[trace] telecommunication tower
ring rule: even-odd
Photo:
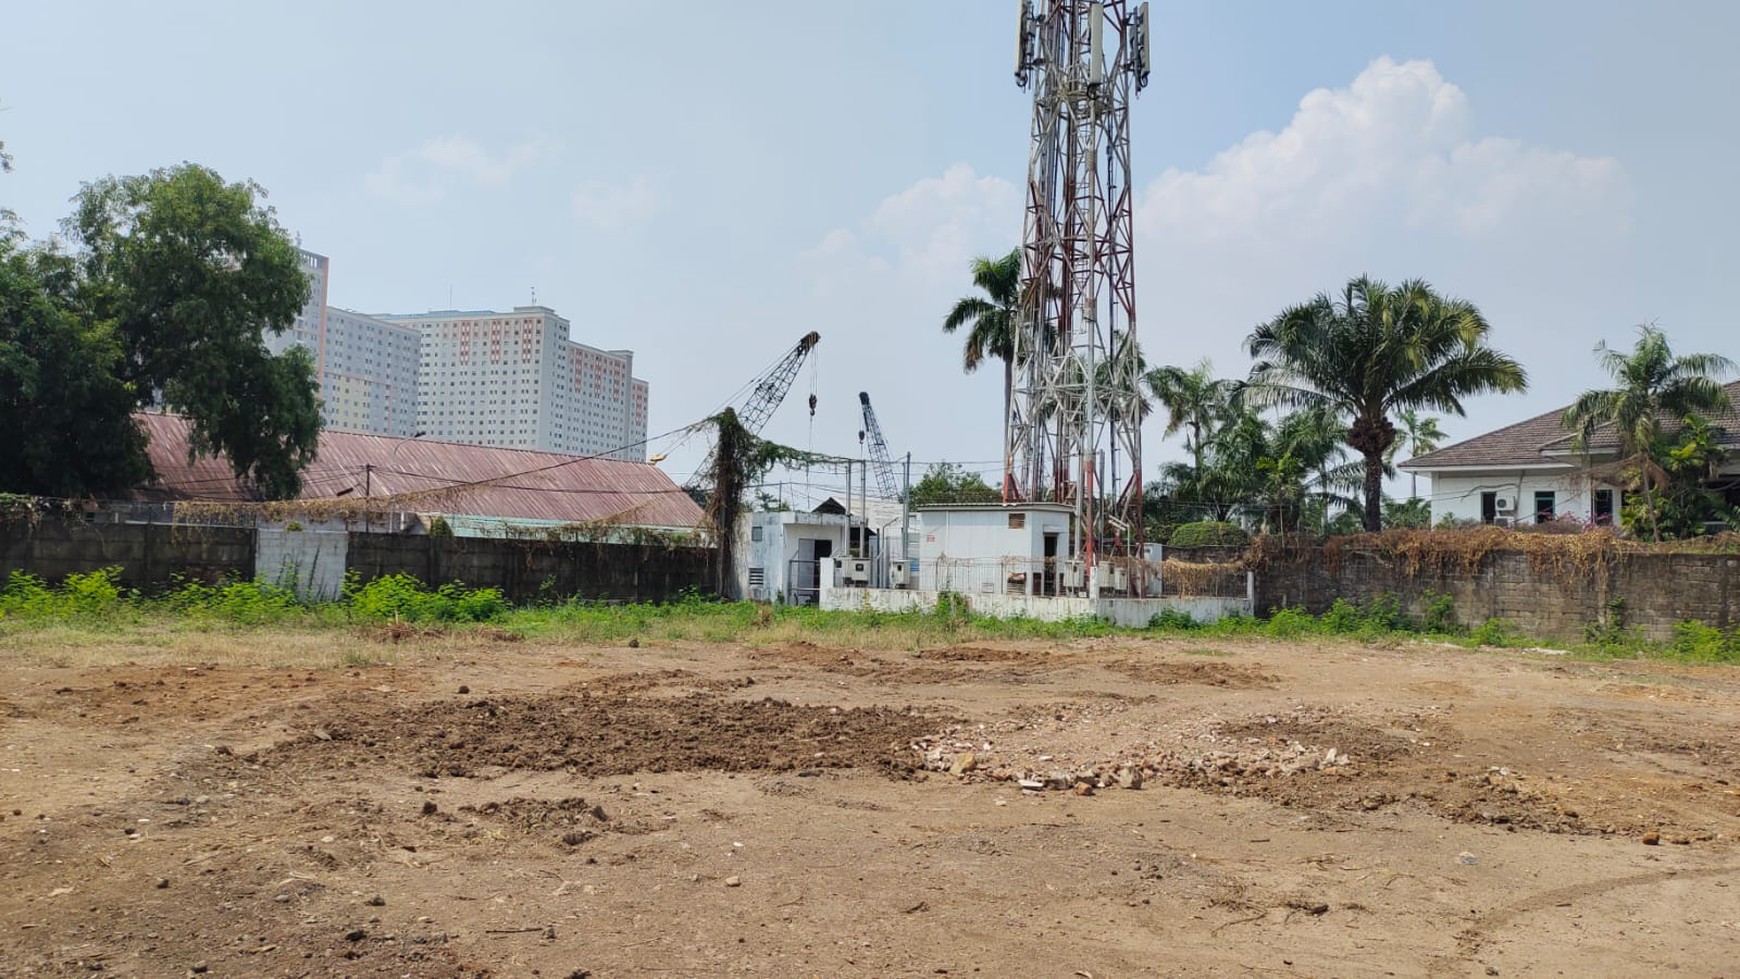
[[[1064,502],[1074,508],[1074,552],[1091,570],[1108,556],[1140,555],[1142,542],[1141,414],[1134,282],[1129,110],[1132,97],[1146,85],[1150,69],[1148,4],[1114,0],[1021,0],[1015,78],[1034,97],[1025,211],[1020,318],[1014,345],[1015,394],[1005,432],[1005,500]]]

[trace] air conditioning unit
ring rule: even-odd
[[[1506,497],[1497,497],[1495,500],[1495,507],[1497,512],[1504,513],[1514,512],[1515,508],[1515,504],[1513,499]]]
[[[843,581],[848,585],[867,586],[869,582],[870,572],[870,560],[863,558],[848,557],[841,560]]]
[[[908,586],[909,576],[909,566],[907,562],[898,560],[891,563],[889,567],[889,584],[895,588],[904,588]]]

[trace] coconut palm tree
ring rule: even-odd
[[[1163,434],[1169,437],[1188,427],[1186,450],[1191,452],[1196,470],[1202,470],[1205,440],[1228,415],[1228,403],[1232,388],[1231,382],[1214,377],[1211,361],[1205,359],[1189,370],[1170,365],[1159,367],[1145,374],[1144,381],[1156,400],[1167,412],[1167,424]]]
[[[1731,400],[1718,378],[1734,373],[1737,365],[1728,358],[1714,354],[1674,355],[1666,335],[1652,323],[1638,326],[1639,337],[1630,354],[1609,348],[1603,340],[1595,349],[1603,367],[1618,384],[1615,389],[1586,391],[1566,410],[1561,423],[1574,433],[1573,446],[1586,454],[1597,429],[1611,426],[1619,441],[1619,457],[1635,472],[1644,497],[1654,540],[1661,540],[1660,522],[1653,494],[1655,483],[1663,476],[1653,454],[1662,437],[1664,422],[1678,423],[1728,408]]]
[[[1391,416],[1408,407],[1463,414],[1462,398],[1485,392],[1516,392],[1526,389],[1526,372],[1516,360],[1486,345],[1490,326],[1474,303],[1439,295],[1423,280],[1409,280],[1394,288],[1364,276],[1351,280],[1337,297],[1324,293],[1303,304],[1285,310],[1253,331],[1245,345],[1256,361],[1242,395],[1257,405],[1328,406],[1349,420],[1344,440],[1364,458],[1363,525],[1368,532],[1381,529],[1384,458],[1398,435]]]
[[[1019,327],[1021,272],[1021,251],[1018,247],[999,259],[981,256],[974,259],[971,266],[972,280],[983,294],[963,297],[957,300],[943,322],[943,332],[951,334],[964,325],[971,324],[963,347],[963,369],[971,374],[989,358],[1001,359],[1004,369],[1004,395],[1003,418],[1006,430],[1013,394],[1013,363],[1016,334]]]
[[[1398,436],[1385,457],[1386,466],[1393,467],[1398,456],[1405,451],[1413,457],[1437,450],[1446,436],[1439,426],[1439,418],[1424,415],[1411,407],[1398,412],[1397,418],[1400,423]],[[1411,473],[1410,499],[1418,499],[1417,484],[1417,473]]]

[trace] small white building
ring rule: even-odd
[[[1056,595],[1083,586],[1073,557],[1071,507],[1055,503],[996,504],[992,503],[920,507],[915,512],[919,522],[919,563],[917,588],[924,591],[988,594]]]
[[[740,522],[738,548],[738,593],[745,599],[795,605],[817,603],[824,574],[831,584],[835,575],[834,559],[850,554],[850,530],[863,524],[843,513],[784,511],[745,513]]]
[[[1623,500],[1617,438],[1611,429],[1598,429],[1586,451],[1573,448],[1574,435],[1562,426],[1564,407],[1402,462],[1398,469],[1430,477],[1431,519],[1511,525],[1569,519],[1595,524],[1616,524]],[[1732,410],[1712,420],[1720,443],[1732,453],[1740,449],[1740,412]],[[1729,497],[1740,497],[1732,488],[1740,471],[1740,462],[1729,462],[1718,485]],[[1740,381],[1725,386],[1731,399],[1740,406]]]

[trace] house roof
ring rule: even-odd
[[[316,459],[304,472],[301,500],[409,495],[402,508],[410,511],[570,523],[612,522],[632,526],[685,529],[699,525],[703,513],[690,497],[655,465],[630,461],[327,430],[320,435]],[[205,456],[188,463],[189,422],[177,415],[147,413],[136,416],[149,439],[148,452],[159,481],[132,494],[135,499],[240,502],[254,499],[247,486],[236,481],[226,458]]]
[[[1561,420],[1569,405],[1404,461],[1398,468],[1413,471],[1471,468],[1501,468],[1533,465],[1574,464],[1565,457],[1572,454],[1573,435],[1563,427]],[[1721,441],[1731,447],[1740,445],[1740,380],[1725,385],[1732,404],[1728,410],[1714,414],[1709,420],[1721,434]],[[1599,456],[1612,454],[1618,446],[1618,438],[1610,426],[1595,431],[1589,446],[1589,454]]]

